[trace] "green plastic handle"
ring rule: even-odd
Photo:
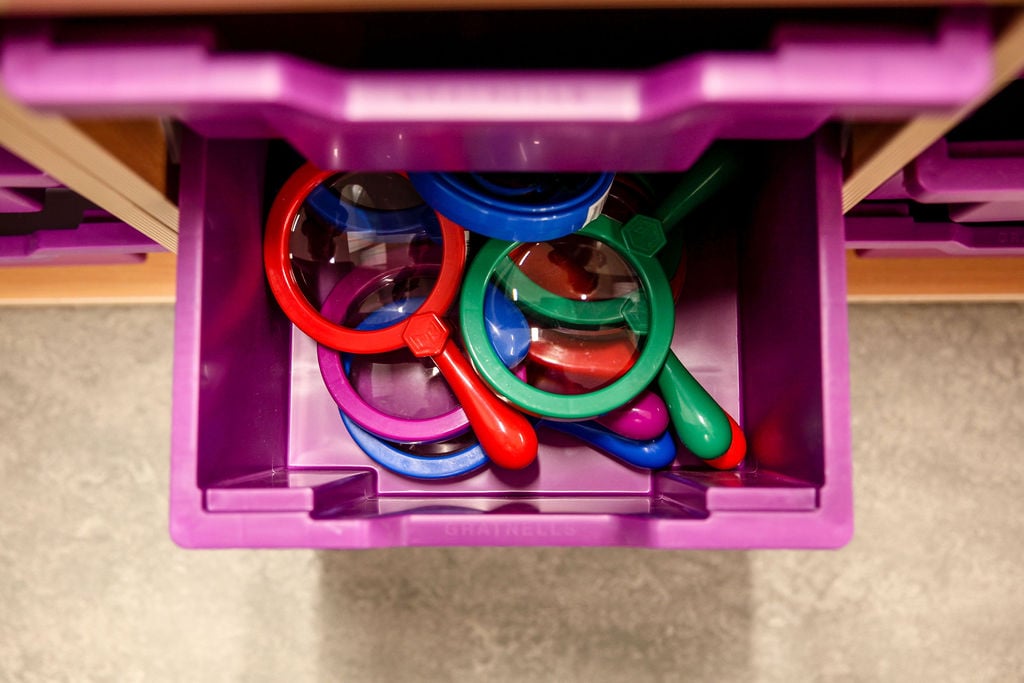
[[[672,230],[682,223],[684,218],[716,192],[735,175],[739,165],[738,156],[727,148],[717,145],[708,150],[679,180],[669,195],[660,203],[653,216],[636,216],[622,226],[608,216],[600,216],[587,226],[591,231],[621,250],[658,258],[667,277],[675,272],[683,244],[683,239],[669,240]],[[613,325],[624,319],[623,313],[637,309],[636,299],[644,297],[641,293],[630,296],[633,301],[622,299],[578,301],[553,294],[532,281],[510,262],[494,271],[499,283],[508,297],[534,314],[548,319],[583,326]],[[639,326],[634,332],[644,334],[643,321],[639,321]],[[637,321],[627,320],[631,325]]]
[[[728,415],[684,366],[674,352],[670,352],[658,377],[658,386],[680,441],[695,455],[706,460],[717,458],[728,450],[732,442],[732,428]]]
[[[734,152],[720,145],[716,145],[707,150],[690,169],[685,172],[668,197],[661,202],[655,212],[654,218],[660,222],[667,237],[673,229],[679,225],[686,216],[712,196],[723,185],[736,175],[739,168],[739,158]]]

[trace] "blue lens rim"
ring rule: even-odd
[[[432,208],[466,229],[489,237],[510,241],[546,241],[562,237],[577,231],[600,214],[615,176],[612,172],[597,173],[579,188],[570,199],[549,204],[530,204],[517,200],[514,192],[486,192],[483,185],[472,186],[463,174],[420,172],[409,172],[409,180],[420,195]]]
[[[470,473],[486,465],[490,461],[478,443],[465,449],[447,455],[435,457],[416,456],[402,450],[395,445],[376,436],[354,423],[340,408],[339,413],[345,426],[353,440],[372,460],[386,469],[402,476],[419,479],[433,480],[457,477]]]

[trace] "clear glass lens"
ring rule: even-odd
[[[428,359],[416,359],[408,350],[403,349],[389,353],[352,356],[349,375],[352,385],[365,402],[380,412],[402,419],[429,419],[448,413],[460,407],[449,386],[433,362]]]
[[[519,245],[494,271],[491,281],[497,291],[517,309],[530,328],[530,346],[523,363],[527,383],[539,389],[554,394],[585,394],[609,385],[629,371],[638,357],[643,346],[649,320],[649,303],[634,269],[611,246],[590,237],[573,235],[557,240]]]
[[[442,256],[440,228],[435,214],[420,198],[406,178],[394,173],[345,173],[334,176],[310,193],[295,219],[289,245],[294,274],[309,302],[319,310],[336,284],[356,269],[385,273],[398,267],[419,264],[440,264]]]
[[[349,377],[357,393],[370,405],[379,411],[402,419],[428,419],[448,413],[458,408],[458,402],[435,364],[429,358],[416,358],[407,348],[388,353],[357,355],[350,357]],[[346,318],[346,325],[360,329],[378,328],[392,324],[406,318],[417,310],[436,283],[434,275],[413,275],[390,277],[378,281],[378,286],[364,298],[353,305]]]

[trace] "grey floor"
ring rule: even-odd
[[[171,544],[166,531],[172,313],[169,307],[0,310],[0,679],[15,681],[104,680],[250,681],[299,680],[693,680],[700,681],[911,680],[1024,681],[1024,306],[1016,305],[852,307],[851,352],[857,529],[852,545],[838,552],[658,552],[612,549],[417,549],[363,552],[261,551],[183,551]]]

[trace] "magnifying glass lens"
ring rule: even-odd
[[[425,457],[442,457],[472,448],[478,443],[475,435],[471,432],[466,432],[441,441],[407,444],[395,442],[391,444],[397,449],[414,456]]]
[[[394,269],[375,278],[368,293],[361,297],[348,308],[341,322],[348,328],[378,329],[395,324],[407,318],[420,308],[426,297],[436,287],[437,280],[435,274],[421,274],[414,268]]]
[[[408,350],[402,350],[370,356],[352,356],[349,377],[357,393],[374,409],[400,419],[417,420],[437,417],[460,407],[448,386],[432,361],[415,358]]]
[[[624,224],[635,215],[652,215],[654,210],[654,201],[651,193],[638,179],[627,174],[619,174],[612,185],[602,210],[603,214],[612,218],[620,223]]]
[[[439,225],[436,217],[404,176],[392,173],[344,173],[333,176],[310,192],[294,218],[289,243],[293,271],[306,298],[318,309],[333,286],[355,268],[384,270],[395,265],[414,264],[441,264],[442,254]]]
[[[608,386],[628,372],[640,354],[645,340],[648,304],[636,272],[614,249],[594,238],[576,234],[548,242],[521,244],[493,270],[491,281],[523,314],[530,328],[530,346],[525,361],[526,381],[537,389],[556,394],[584,394]]]
[[[435,363],[428,358],[417,358],[406,348],[386,353],[350,356],[348,376],[357,393],[374,409],[397,418],[412,420],[421,420],[441,416],[459,408],[458,401]],[[380,286],[355,305],[346,318],[346,324],[351,327],[380,326],[391,324],[412,314],[436,284],[436,277],[411,274],[405,277],[390,276],[381,280]]]

